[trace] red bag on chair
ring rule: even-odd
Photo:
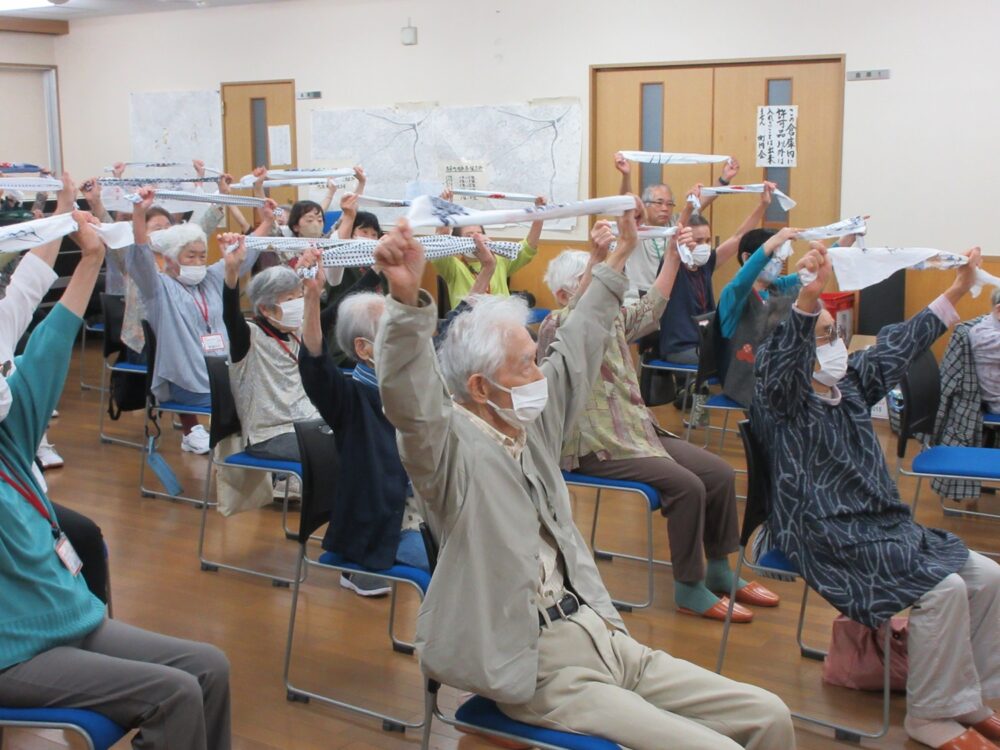
[[[891,628],[891,641],[890,685],[893,691],[905,691],[908,671],[907,630],[909,621],[903,617],[894,617],[876,630],[853,621],[843,616],[839,616],[833,622],[830,649],[824,661],[823,681],[829,684],[860,690],[880,691],[883,687],[884,649],[885,627]]]

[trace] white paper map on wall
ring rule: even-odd
[[[759,106],[757,118],[756,167],[797,167],[797,123],[798,105],[783,105],[781,106]]]
[[[559,203],[578,200],[582,136],[580,101],[566,98],[542,103],[489,106],[429,106],[425,108],[393,108],[318,110],[312,112],[312,158],[315,165],[345,166],[360,162],[369,176],[367,193],[388,198],[405,197],[408,185],[417,182],[428,187],[443,186],[447,178],[462,174],[455,166],[465,163],[475,166],[466,179],[475,176],[476,189],[529,193],[544,196],[551,202]],[[546,228],[569,230],[575,226],[576,218],[546,222]],[[481,199],[463,200],[483,208],[507,204]],[[404,213],[398,209],[385,209],[386,219]]]
[[[202,159],[210,168],[223,169],[223,142],[220,97],[218,91],[165,91],[161,92],[134,92],[130,94],[130,123],[131,161],[174,161],[187,163],[194,159]]]

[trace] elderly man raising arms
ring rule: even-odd
[[[424,672],[444,683],[494,699],[508,716],[537,725],[602,736],[636,750],[659,749],[667,742],[692,750],[731,748],[793,748],[795,743],[789,712],[777,697],[760,689],[732,681],[633,641],[613,607],[585,542],[573,521],[568,492],[558,468],[564,435],[585,407],[628,282],[621,271],[636,242],[634,215],[623,217],[619,250],[593,269],[593,279],[571,318],[558,332],[549,357],[540,365],[535,364],[535,346],[526,329],[527,308],[521,299],[486,298],[456,318],[441,348],[440,368],[431,341],[437,322],[432,300],[419,286],[425,263],[423,250],[404,221],[383,240],[375,254],[390,284],[386,318],[375,342],[384,410],[399,432],[400,455],[442,548],[418,621],[417,644]]]

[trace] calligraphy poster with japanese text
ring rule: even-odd
[[[757,117],[756,167],[797,167],[797,125],[798,105],[781,105],[779,106],[759,106]]]

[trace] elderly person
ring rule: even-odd
[[[968,332],[983,401],[988,411],[993,414],[1000,414],[1000,289],[995,289],[991,297],[992,311]]]
[[[205,356],[227,356],[229,344],[225,325],[222,318],[222,297],[225,260],[207,266],[207,239],[202,228],[188,224],[175,225],[156,235],[157,245],[165,259],[165,270],[160,274],[151,249],[147,229],[146,212],[153,204],[156,191],[143,187],[139,192],[141,200],[133,210],[133,228],[135,243],[126,253],[127,274],[138,287],[147,309],[148,321],[156,333],[158,349],[152,380],[152,391],[159,401],[174,401],[187,406],[210,407],[211,403]],[[209,436],[194,415],[179,415],[184,431],[181,450],[199,454],[209,451]],[[272,227],[274,204],[271,200],[263,212],[265,220],[253,234],[267,235]],[[239,274],[248,272],[259,256],[260,250],[251,250],[246,253]]]
[[[88,590],[77,557],[50,502],[29,470],[37,443],[61,393],[68,370],[73,345],[103,261],[104,245],[89,225],[93,217],[78,211],[74,216],[80,228],[74,239],[81,249],[81,259],[61,300],[32,334],[18,368],[7,379],[11,397],[10,411],[0,425],[0,546],[0,706],[82,708],[100,713],[124,727],[139,729],[132,746],[149,750],[227,750],[231,744],[229,666],[223,652],[209,645],[163,636],[106,618],[104,604]]]
[[[562,468],[592,476],[648,483],[660,493],[662,512],[668,519],[675,602],[681,613],[724,621],[729,603],[715,594],[731,591],[733,579],[727,556],[740,546],[733,468],[723,459],[660,430],[652,414],[642,401],[629,343],[656,328],[671,295],[681,263],[672,239],[660,270],[644,297],[625,304],[614,319],[598,376],[592,384],[585,410],[567,434],[562,447]],[[567,250],[551,262],[544,278],[561,307],[546,318],[539,330],[538,360],[549,355],[559,329],[577,316],[576,303],[591,282],[593,266],[602,259],[614,236],[601,223],[595,253]],[[736,598],[742,605],[777,606],[779,598],[761,585],[740,580]],[[744,606],[734,606],[735,622],[750,622],[754,613]],[[684,244],[692,243],[692,230],[687,227],[677,239]]]
[[[584,409],[627,285],[622,269],[636,242],[634,217],[622,221],[624,235],[616,252],[593,269],[593,280],[540,366],[535,363],[535,345],[526,327],[528,308],[521,298],[486,297],[454,320],[436,360],[432,339],[437,323],[433,300],[419,288],[426,258],[404,220],[375,250],[392,292],[375,350],[386,414],[398,430],[401,456],[441,547],[435,572],[418,616],[417,643],[423,671],[432,679],[494,699],[509,717],[532,724],[600,736],[635,750],[658,750],[668,744],[695,750],[795,748],[789,710],[774,696],[645,647],[628,636],[573,518],[568,492],[558,466],[565,435]]]
[[[242,235],[228,234],[220,238],[223,245],[238,245],[225,256],[225,283],[222,296],[223,318],[229,340],[230,381],[247,453],[262,459],[299,462],[300,456],[293,422],[318,419],[320,415],[305,395],[298,369],[300,343],[299,336],[303,321],[304,305],[302,281],[296,271],[281,265],[266,269],[251,279],[247,292],[253,314],[252,321],[245,320],[240,305],[239,273],[246,258],[245,240]]]
[[[305,319],[299,367],[304,391],[334,433],[341,471],[323,547],[370,569],[387,569],[397,562],[429,571],[429,564],[419,529],[420,517],[412,500],[408,478],[400,461],[394,429],[385,416],[378,387],[380,367],[375,358],[374,343],[385,307],[385,297],[369,291],[350,294],[339,303],[335,332],[339,348],[355,359],[354,371],[346,375],[337,366],[327,348],[321,322],[320,299],[323,283],[319,275],[305,282]],[[384,579],[355,574],[341,576],[341,585],[363,596],[380,596],[390,591]],[[314,265],[320,255],[307,250],[301,263]]]
[[[769,468],[771,513],[767,526],[777,547],[791,560],[809,585],[847,617],[870,627],[879,627],[901,610],[912,606],[909,621],[906,733],[917,742],[941,749],[993,748],[1000,739],[1000,721],[987,704],[1000,698],[1000,565],[968,549],[956,535],[918,525],[899,497],[871,422],[870,409],[900,381],[912,361],[959,320],[954,307],[973,285],[981,254],[976,247],[949,289],[909,321],[885,327],[872,348],[849,355],[832,316],[820,306],[819,297],[831,274],[831,263],[822,244],[816,243],[799,265],[817,275],[799,293],[791,314],[762,347],[757,358],[757,381],[750,421]]]
[[[633,255],[626,270],[629,281],[628,297],[632,298],[645,293],[653,284],[667,249],[667,240],[652,238],[642,240],[639,247]],[[651,226],[668,227],[675,225],[676,200],[669,184],[661,183],[647,186],[643,191],[642,199],[645,209],[645,223]],[[621,152],[617,152],[614,157],[615,167],[621,175],[621,194],[632,193],[631,165]],[[727,186],[739,171],[737,160],[731,159],[724,165],[718,181],[718,185]],[[706,208],[715,200],[715,196],[709,196],[702,201],[702,210]]]

